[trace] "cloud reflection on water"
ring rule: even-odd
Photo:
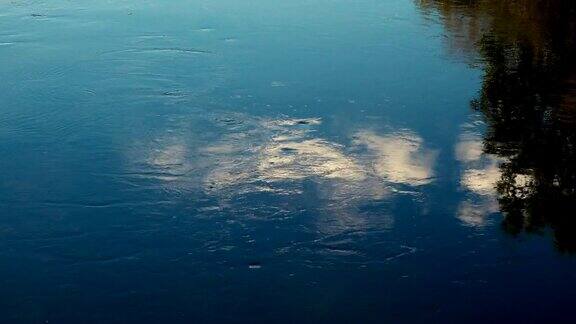
[[[409,131],[404,131],[382,136],[370,131],[360,131],[355,136],[354,144],[366,146],[370,152],[369,157],[375,175],[391,183],[415,186],[428,184],[432,182],[434,174],[433,167],[437,152],[423,148],[423,140],[417,135]]]
[[[272,119],[237,116],[227,119],[221,117],[214,127],[221,127],[218,137],[199,144],[186,144],[186,138],[178,139],[172,131],[171,140],[156,140],[148,149],[146,163],[148,168],[170,175],[158,177],[166,188],[183,189],[200,192],[219,201],[220,209],[231,208],[236,211],[252,206],[242,206],[243,196],[260,195],[258,199],[272,199],[269,197],[283,197],[291,202],[291,210],[312,208],[324,215],[330,215],[331,219],[317,220],[328,224],[323,229],[328,232],[346,227],[365,228],[370,217],[380,226],[391,227],[392,219],[385,208],[363,208],[370,204],[388,202],[396,195],[419,195],[417,187],[432,183],[437,152],[427,148],[422,138],[412,131],[404,129],[380,133],[371,129],[352,131],[344,143],[337,143],[317,134],[322,121],[316,118],[304,119],[278,118]],[[300,206],[309,195],[314,195],[314,206]],[[268,204],[276,204],[272,200]]]
[[[477,133],[473,131],[473,125],[465,125],[464,129],[455,148],[455,158],[462,163],[462,169],[460,179],[460,188],[465,191],[466,197],[460,204],[457,212],[457,216],[465,225],[474,226],[482,226],[486,224],[488,215],[498,211],[498,207],[496,185],[501,176],[499,168],[499,159],[492,155],[483,154],[483,145],[481,136]]]
[[[302,120],[284,119],[260,122],[257,126],[264,132],[268,132],[268,136],[240,137],[236,133],[224,138],[202,150],[213,154],[214,163],[211,171],[206,177],[207,191],[213,192],[251,182],[259,181],[270,184],[291,181],[301,181],[305,179],[315,179],[319,181],[330,180],[347,184],[368,182],[377,178],[380,185],[384,188],[393,184],[400,184],[412,186],[427,184],[433,181],[434,152],[424,148],[422,139],[413,133],[406,131],[381,136],[371,131],[360,130],[352,135],[353,139],[349,145],[340,144],[315,136],[311,126],[321,123],[318,119]],[[381,197],[384,190],[366,187],[364,195]]]
[[[460,179],[460,188],[466,192],[466,199],[460,203],[457,217],[465,224],[471,226],[482,226],[486,224],[488,215],[498,212],[500,208],[498,201],[498,184],[503,175],[500,165],[507,162],[507,159],[491,154],[484,153],[482,137],[479,132],[474,132],[472,125],[466,125],[465,129],[461,135],[455,149],[455,157],[462,165],[462,169]],[[517,175],[515,178],[515,183],[524,188],[532,179],[526,175]]]

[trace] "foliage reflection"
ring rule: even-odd
[[[418,4],[426,16],[439,18],[443,23],[451,52],[461,54],[472,63],[480,62],[484,70],[482,87],[478,96],[472,103],[473,108],[481,113],[487,126],[487,131],[483,141],[483,151],[499,160],[499,178],[496,182],[496,194],[500,208],[505,216],[502,227],[509,233],[538,232],[550,227],[553,231],[557,247],[564,251],[576,251],[576,123],[576,2],[569,0],[419,0]]]

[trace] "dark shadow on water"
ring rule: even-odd
[[[418,4],[425,15],[442,21],[447,37],[448,47],[452,55],[462,55],[468,62],[481,64],[484,72],[481,89],[476,99],[472,100],[472,108],[482,114],[487,130],[483,140],[483,153],[494,155],[501,159],[500,170],[501,176],[497,183],[497,192],[500,209],[504,215],[502,226],[506,232],[515,235],[525,232],[540,232],[551,229],[554,234],[555,244],[560,251],[576,253],[576,1],[568,0],[450,0],[419,0]]]

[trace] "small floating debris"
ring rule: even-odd
[[[213,54],[213,52],[205,50],[196,49],[188,48],[152,48],[148,49],[145,49],[141,51],[158,52],[169,52],[180,53],[201,54]]]
[[[177,90],[173,91],[165,91],[161,94],[164,96],[175,97],[181,97],[185,96],[181,91]]]
[[[198,208],[198,211],[202,212],[219,211],[221,208],[218,206],[208,206],[206,207]]]
[[[103,55],[126,53],[142,54],[161,53],[184,54],[197,55],[214,54],[214,52],[206,50],[197,49],[189,48],[134,48],[132,49],[116,50],[100,53]]]
[[[403,245],[401,247],[404,251],[390,256],[385,259],[386,261],[390,261],[409,255],[416,253],[418,250],[417,248]]]
[[[248,265],[249,270],[250,269],[261,269],[262,265],[258,262],[253,262]]]
[[[274,124],[280,126],[286,126],[307,125],[317,125],[321,124],[321,119],[319,118],[303,118],[299,119],[285,119],[273,121],[272,124]]]
[[[280,149],[282,153],[291,153],[299,151],[295,148],[289,147],[281,147]]]

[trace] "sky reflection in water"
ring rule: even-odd
[[[490,0],[290,1],[120,1],[110,2],[0,1],[0,246],[1,322],[19,323],[362,322],[518,322],[566,320],[573,300],[576,236],[573,222],[576,166],[574,119],[575,86],[574,3],[568,1]]]

